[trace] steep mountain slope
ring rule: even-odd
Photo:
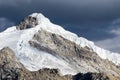
[[[34,35],[33,39],[30,42],[29,40],[30,45],[39,50],[41,50],[49,53],[57,57],[63,58],[61,59],[63,60],[70,64],[69,66],[73,68],[71,69],[77,70],[77,72],[87,73],[88,72],[103,72],[109,74],[120,75],[120,71],[117,67],[116,65],[111,62],[107,60],[101,59],[95,52],[91,52],[89,48],[87,47],[83,48],[73,42],[70,41],[58,35],[44,31],[39,31],[38,33]],[[45,37],[47,38],[44,38]]]
[[[0,80],[79,80],[77,79],[82,80],[86,80],[86,76],[85,75],[89,76],[90,77],[89,80],[100,79],[105,80],[109,80],[109,79],[105,74],[97,73],[89,73],[85,74],[79,73],[79,74],[74,76],[70,75],[61,76],[61,73],[60,75],[59,70],[55,69],[46,69],[48,68],[41,69],[37,71],[29,71],[26,69],[24,67],[19,61],[16,57],[15,54],[10,48],[6,47],[1,50],[0,51]]]
[[[59,73],[59,70],[55,69],[43,69],[36,71],[31,72],[24,68],[24,67],[19,61],[16,57],[15,54],[10,48],[6,47],[1,50],[0,51],[0,80],[47,80],[49,79],[54,80],[52,79],[59,80],[71,80],[72,78],[73,77],[69,75],[63,76],[62,77]]]
[[[113,53],[109,51],[105,50],[94,45],[94,43],[84,38],[80,37],[79,37],[75,34],[65,30],[61,27],[52,23],[45,17],[41,14],[35,13],[27,17],[17,26],[16,26],[9,28],[0,34],[0,41],[1,41],[0,45],[0,49],[1,49],[6,46],[10,47],[15,53],[17,57],[24,66],[26,68],[30,71],[38,71],[39,69],[48,68],[52,68],[59,69],[61,74],[64,75],[69,74],[74,75],[80,72],[82,73],[93,72],[100,73],[104,73],[108,75],[109,76],[120,76],[120,67],[119,69],[120,61],[120,55],[117,53]]]

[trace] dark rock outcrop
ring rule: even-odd
[[[105,74],[101,73],[87,73],[85,74],[79,73],[73,77],[73,80],[110,80]]]
[[[34,27],[39,24],[38,23],[38,22],[36,18],[34,17],[29,16],[27,17],[20,23],[19,24],[18,26],[15,27],[19,30],[22,30]]]
[[[2,48],[4,49],[0,50],[0,80],[18,80],[19,76],[20,76],[19,73],[19,69],[23,67],[23,65],[19,62],[14,53],[10,48],[6,47],[7,48]]]

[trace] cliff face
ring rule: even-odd
[[[6,64],[8,68],[9,67],[12,68],[12,67],[19,68],[23,67],[23,66],[16,57],[16,56],[13,50],[12,50],[8,47],[6,47],[1,50],[0,51],[0,64]]]
[[[10,48],[6,47],[7,48],[2,48],[4,49],[0,50],[0,80],[6,80],[11,79],[9,80],[14,80],[18,79],[19,75],[20,77],[19,73],[19,69],[24,67],[23,66],[20,62],[19,62],[14,53]]]

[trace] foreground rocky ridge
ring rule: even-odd
[[[80,73],[74,76],[70,75],[68,75],[62,76],[59,71],[58,69],[46,69],[48,68],[37,70],[39,71],[32,71],[34,72],[29,71],[26,69],[25,69],[23,65],[19,62],[14,53],[10,48],[6,47],[7,48],[2,48],[4,49],[0,50],[0,80],[109,80],[109,79],[105,74],[99,73],[90,73],[84,74]],[[89,77],[86,77],[87,76]]]

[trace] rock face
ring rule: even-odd
[[[19,75],[19,68],[22,68],[23,67],[21,63],[19,62],[14,53],[10,48],[6,47],[7,48],[2,48],[4,49],[0,50],[0,80],[6,80],[11,79],[9,80],[14,80],[18,79]]]
[[[79,72],[85,72],[83,73],[91,72],[104,73],[108,75],[112,75],[119,76],[120,74],[120,70],[116,65],[111,62],[107,60],[101,59],[96,53],[89,50],[89,48],[83,48],[73,42],[70,41],[64,38],[59,35],[44,31],[45,30],[42,30],[40,31],[34,35],[33,39],[29,42],[31,46],[32,46],[40,50],[48,52],[55,56],[59,56],[60,57],[64,60],[70,64],[74,65],[71,67],[75,69]]]
[[[36,18],[34,17],[29,16],[25,18],[16,28],[19,30],[27,29],[30,28],[35,27],[38,23]]]
[[[85,74],[79,73],[73,77],[73,80],[109,80],[109,79],[105,74],[101,73],[87,73]]]
[[[0,64],[5,63],[10,65],[6,65],[9,67],[14,67],[19,68],[24,67],[22,65],[16,57],[15,53],[14,53],[10,48],[6,47],[1,50],[0,51]]]

